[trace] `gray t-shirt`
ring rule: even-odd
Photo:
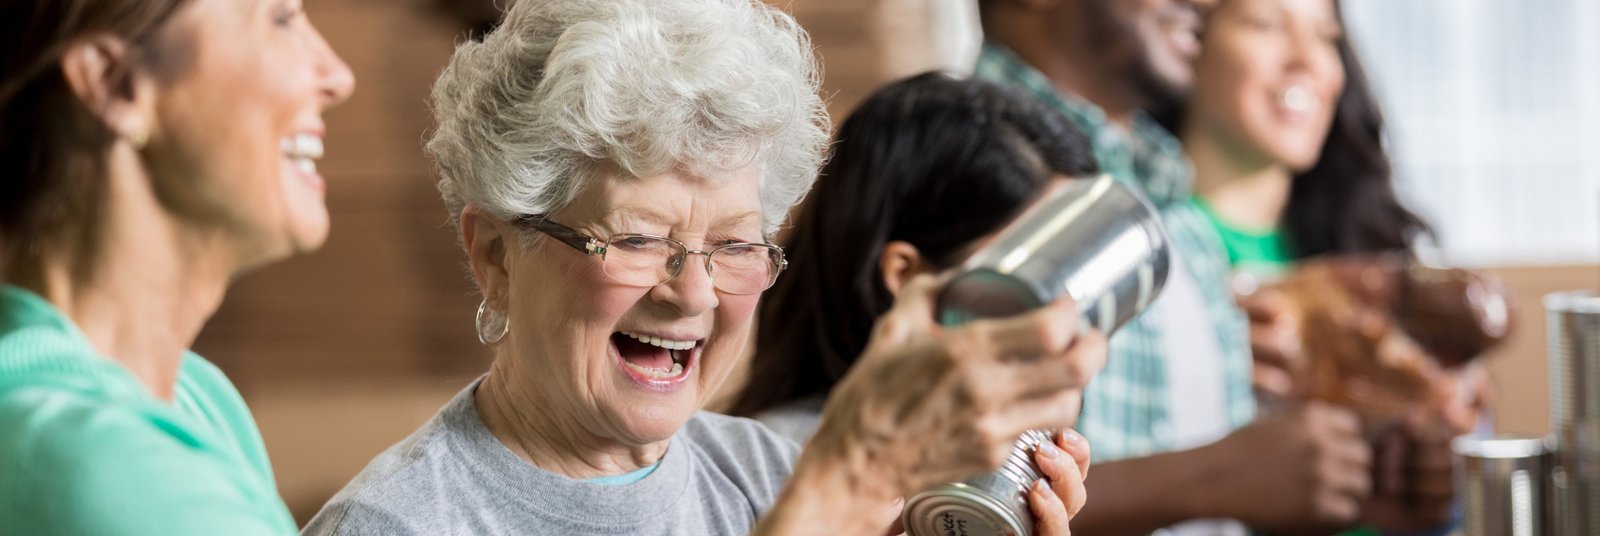
[[[825,404],[825,397],[821,395],[814,395],[795,400],[759,413],[752,417],[778,434],[801,445],[805,445],[820,425],[822,412]]]
[[[757,518],[771,508],[790,473],[800,448],[751,420],[702,412],[697,413],[673,436],[658,468],[635,484],[607,485],[571,479],[539,468],[519,458],[497,440],[481,421],[473,401],[477,381],[460,393],[417,432],[380,455],[318,513],[303,531],[303,535],[562,535],[601,534],[716,535],[749,534]]]

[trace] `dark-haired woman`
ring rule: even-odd
[[[1383,123],[1379,109],[1349,40],[1345,38],[1336,0],[1224,0],[1210,18],[1196,72],[1196,86],[1177,129],[1196,170],[1196,203],[1213,223],[1242,282],[1270,280],[1284,274],[1298,260],[1321,255],[1393,252],[1413,256],[1416,243],[1430,234],[1430,227],[1398,200],[1392,182],[1391,165],[1382,145]],[[1407,449],[1413,471],[1408,490],[1386,496],[1383,490],[1364,507],[1363,518],[1390,528],[1424,528],[1448,521],[1451,498],[1449,436],[1464,432],[1440,421],[1418,425]],[[1278,325],[1258,322],[1252,337],[1257,359],[1256,385],[1265,394],[1284,394],[1294,389],[1273,364],[1272,356],[1288,350],[1276,341],[1286,340]],[[1269,294],[1245,300],[1255,319],[1271,319],[1276,305]]]
[[[0,151],[0,406],[0,534],[105,535],[294,535],[296,525],[279,497],[259,434],[240,395],[218,369],[187,350],[234,278],[246,270],[320,247],[329,231],[323,179],[315,170],[325,132],[320,114],[352,93],[353,75],[308,22],[298,0],[4,0],[0,7]]]
[[[1047,191],[1070,180],[1099,173],[1086,138],[1063,118],[1027,96],[986,81],[958,81],[941,74],[926,74],[895,83],[874,94],[841,125],[833,153],[796,222],[787,252],[819,262],[796,263],[759,303],[756,343],[749,382],[736,399],[732,413],[756,418],[803,445],[817,428],[825,399],[867,347],[878,318],[890,310],[907,281],[918,274],[935,274],[956,266]],[[1056,439],[1064,447],[1083,455],[1087,444],[1070,431]],[[1103,336],[1091,329],[1074,344],[1104,346]]]
[[[1197,199],[1220,229],[1232,263],[1240,269],[1267,275],[1285,269],[1297,259],[1326,254],[1409,251],[1416,240],[1429,234],[1429,227],[1396,199],[1389,160],[1382,146],[1382,116],[1350,43],[1344,36],[1334,0],[1227,0],[1216,10],[1197,68],[1196,87],[1179,128],[1185,150],[1195,162]]]

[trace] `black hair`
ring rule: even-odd
[[[996,232],[1037,198],[1054,177],[1081,177],[1099,173],[1087,138],[1058,112],[1026,94],[990,82],[958,79],[930,72],[894,83],[873,94],[839,127],[834,152],[800,214],[787,251],[793,265],[765,295],[758,309],[758,323],[750,378],[730,412],[748,416],[810,395],[825,394],[842,378],[866,346],[875,320],[889,310],[894,300],[879,272],[879,258],[887,242],[908,241],[935,267],[947,267],[962,260],[975,240]]]
[[[1414,246],[1420,238],[1435,236],[1432,227],[1400,202],[1393,185],[1393,168],[1384,144],[1385,122],[1368,79],[1348,36],[1339,38],[1336,45],[1345,75],[1345,85],[1338,99],[1325,141],[1313,167],[1292,177],[1289,197],[1279,220],[1292,257],[1298,259],[1328,254],[1399,252],[1414,254]],[[1179,106],[1154,113],[1157,120],[1175,134],[1181,135],[1186,108]]]
[[[1346,80],[1343,92],[1338,99],[1328,134],[1315,166],[1293,177],[1290,194],[1281,219],[1281,225],[1297,259],[1331,253],[1411,252],[1416,239],[1434,234],[1432,228],[1399,201],[1393,185],[1393,167],[1384,146],[1384,120],[1369,83],[1352,46],[1347,39],[1340,39],[1338,46]]]

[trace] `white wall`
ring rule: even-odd
[[[1444,261],[1469,265],[1566,264],[1600,261],[1600,0],[1344,0],[1348,31],[1359,48],[1387,113],[1401,196],[1439,229]]]

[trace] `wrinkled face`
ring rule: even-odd
[[[241,265],[251,265],[316,248],[326,239],[329,223],[324,198],[324,181],[316,169],[325,131],[321,111],[347,98],[353,88],[353,76],[306,18],[299,0],[196,0],[176,15],[170,32],[188,40],[181,74],[158,90],[155,106],[156,126],[145,154],[156,190],[169,209],[183,219],[218,230],[238,249]]]
[[[1193,64],[1201,49],[1200,37],[1206,12],[1215,0],[1096,0],[1088,3],[1091,10],[1090,16],[1099,21],[1091,27],[1102,33],[1095,37],[1119,66],[1121,76],[1127,76],[1146,109],[1156,109],[1181,102],[1192,86],[1194,75]]]
[[[516,361],[503,368],[533,387],[542,411],[557,412],[561,421],[583,427],[588,435],[640,446],[667,439],[683,425],[720,386],[742,353],[760,294],[734,295],[714,289],[702,255],[690,255],[677,278],[652,288],[623,284],[604,273],[600,256],[587,254],[542,235],[528,247],[513,245],[505,256],[510,279],[506,303],[510,326],[500,358]],[[678,240],[691,249],[704,250],[735,242],[763,242],[763,221],[755,167],[710,180],[679,172],[644,178],[605,176],[591,184],[571,204],[548,218],[599,239],[622,233],[659,235]]]
[[[1345,81],[1338,44],[1343,35],[1333,0],[1227,0],[1213,15],[1205,40],[1205,51],[1199,64],[1197,84],[1191,101],[1190,118],[1202,133],[1218,137],[1225,145],[1247,157],[1284,165],[1301,172],[1315,164],[1327,134]]]

